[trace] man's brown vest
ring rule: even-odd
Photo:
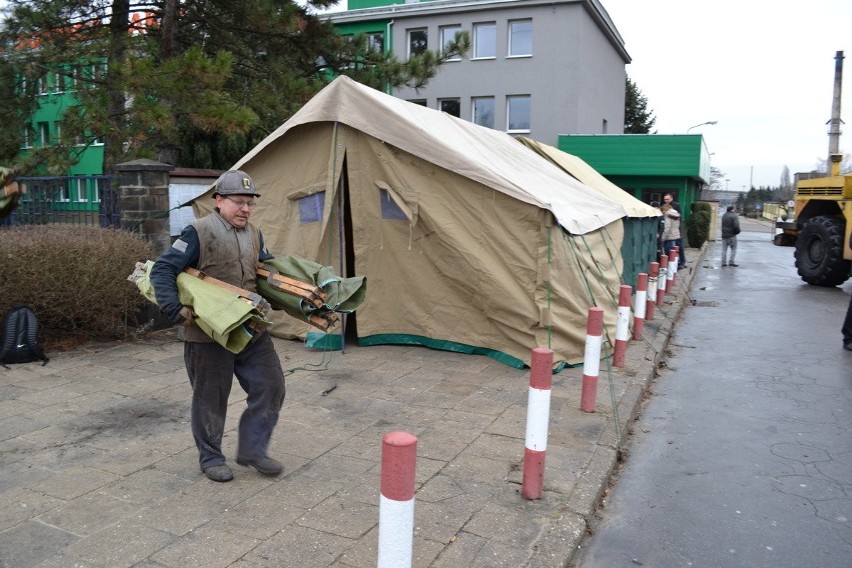
[[[243,230],[236,228],[219,215],[217,211],[191,223],[198,235],[200,247],[198,269],[208,275],[251,292],[256,292],[256,281],[257,263],[260,253],[260,241],[258,229],[249,223]],[[198,326],[193,325],[185,330],[185,341],[213,342]]]

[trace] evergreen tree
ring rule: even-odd
[[[627,75],[626,78],[625,108],[624,125],[624,134],[646,134],[650,133],[656,121],[652,111],[647,109],[648,101],[635,84]]]
[[[74,81],[79,104],[64,111],[60,146],[35,150],[21,169],[32,169],[37,163],[48,163],[60,171],[75,161],[74,152],[82,142],[105,141],[105,172],[123,160],[146,157],[184,166],[226,168],[280,125],[335,76],[344,74],[376,88],[404,85],[422,86],[434,76],[439,65],[469,49],[469,37],[463,33],[439,55],[428,51],[405,62],[373,49],[364,37],[346,39],[337,34],[333,26],[313,12],[334,5],[337,0],[309,0],[304,5],[291,0],[149,0],[9,0],[10,13],[1,26],[11,72],[33,84],[46,74],[59,73]]]

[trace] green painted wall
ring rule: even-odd
[[[631,135],[565,135],[559,137],[558,146],[563,151],[580,156],[601,173],[605,175],[623,175],[701,177],[704,155],[703,135]]]
[[[404,4],[406,0],[348,0],[348,10],[352,10],[372,8],[390,6],[396,4]],[[427,2],[432,0],[420,0],[420,2]]]

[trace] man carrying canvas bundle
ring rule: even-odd
[[[178,294],[177,277],[187,267],[195,268],[210,276],[251,292],[256,292],[257,262],[273,258],[264,249],[262,232],[248,222],[259,195],[252,179],[243,171],[231,170],[221,175],[214,184],[213,197],[216,201],[215,211],[185,227],[177,241],[155,262],[150,278],[161,312],[177,324],[185,326],[184,359],[192,388],[191,427],[198,450],[201,470],[213,481],[226,482],[234,478],[221,449],[228,401],[234,374],[247,396],[247,407],[240,419],[236,463],[251,466],[264,475],[279,475],[283,470],[283,465],[266,454],[285,396],[285,382],[283,370],[269,333],[259,329],[242,352],[234,354],[211,339],[193,321],[192,306],[181,305]]]

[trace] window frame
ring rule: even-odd
[[[461,24],[452,24],[448,25],[439,26],[438,31],[440,45],[439,52],[443,56],[445,46],[451,41],[455,40],[457,34],[462,32],[462,28]],[[462,59],[461,55],[456,56],[448,59],[445,61],[461,61]],[[451,30],[453,30],[452,37],[448,38],[445,37],[445,33]]]
[[[491,21],[487,22],[473,23],[473,53],[471,59],[474,60],[491,60],[496,59],[497,49],[497,39],[496,30],[497,26],[495,21]],[[489,55],[479,55],[480,34],[484,30],[490,28],[491,34],[493,54]]]
[[[494,96],[480,96],[478,97],[471,97],[471,122],[480,126],[493,129],[495,128],[496,120],[496,100]],[[489,101],[491,104],[491,123],[487,124],[477,121],[477,103],[481,101]]]
[[[510,95],[506,97],[506,132],[519,134],[528,133],[531,131],[531,97],[528,93],[524,95]],[[527,123],[526,128],[511,128],[513,120],[512,103],[514,101],[521,101],[526,99],[527,103]]]
[[[418,27],[416,28],[412,28],[406,29],[406,41],[407,59],[409,59],[413,56],[419,55],[428,50],[428,27]],[[425,35],[423,48],[416,53],[413,53],[412,48],[412,34],[421,32]]]
[[[507,58],[515,58],[532,57],[533,53],[533,22],[532,18],[523,18],[521,19],[509,20],[507,28]],[[513,53],[514,40],[513,25],[523,23],[528,23],[530,27],[529,32],[529,53]]]
[[[461,118],[461,97],[445,97],[437,99],[437,107],[439,111],[446,113],[457,118]],[[455,114],[444,109],[444,103],[454,103],[458,106],[458,114]]]

